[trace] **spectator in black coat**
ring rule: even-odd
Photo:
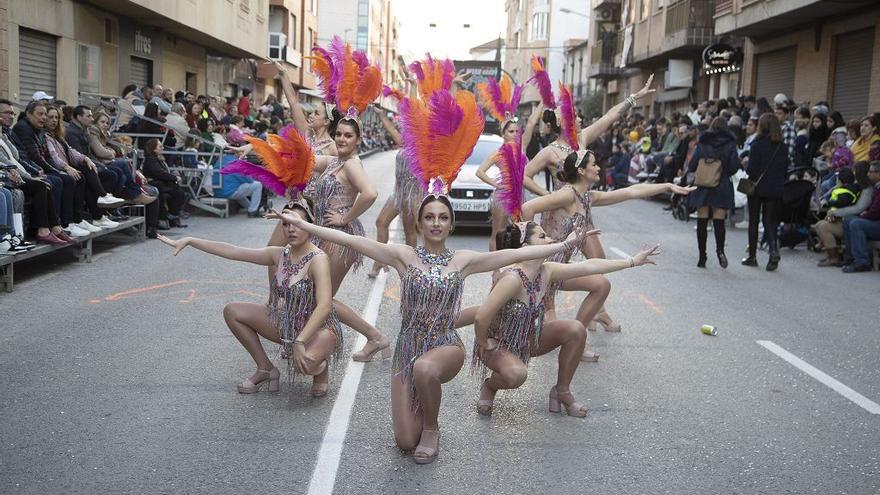
[[[152,186],[156,187],[159,192],[158,202],[159,208],[159,219],[167,219],[169,227],[187,227],[180,222],[181,210],[186,200],[186,195],[180,184],[180,177],[176,174],[172,173],[164,159],[162,153],[164,148],[160,141],[154,138],[146,141],[144,152],[144,161],[142,167],[142,172]],[[155,234],[156,225],[148,227],[148,233]]]
[[[749,220],[748,233],[749,238],[748,257],[742,260],[742,264],[748,266],[757,266],[756,252],[758,241],[758,222],[762,220],[769,249],[769,260],[766,268],[769,272],[777,269],[780,260],[779,247],[776,232],[789,161],[787,149],[783,141],[780,124],[773,114],[764,114],[759,118],[757,136],[750,148],[750,155],[747,171],[749,179],[758,183],[754,193],[748,197]]]
[[[696,172],[699,166],[700,160],[720,160],[720,182],[714,187],[699,187],[688,196],[689,206],[697,209],[698,220],[697,227],[697,236],[699,252],[698,267],[704,267],[707,259],[706,251],[708,224],[711,212],[718,260],[722,268],[726,268],[728,263],[724,250],[726,234],[725,219],[728,211],[734,207],[734,196],[733,187],[730,177],[735,174],[739,166],[735,137],[729,130],[725,118],[715,117],[710,125],[709,130],[700,135],[695,149],[688,164],[688,172]]]
[[[89,157],[95,165],[103,187],[108,192],[115,195],[119,194],[125,188],[126,178],[123,173],[114,168],[108,167],[99,160],[95,159],[91,149],[87,130],[94,122],[92,110],[86,106],[80,105],[73,109],[71,122],[67,124],[65,131],[65,139],[68,145],[83,155]]]

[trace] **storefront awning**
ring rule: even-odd
[[[690,98],[689,97],[690,88],[679,88],[670,90],[658,91],[654,99],[654,102],[658,102],[677,101]]]

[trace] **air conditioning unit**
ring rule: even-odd
[[[287,45],[286,42],[287,37],[284,33],[276,32],[268,32],[268,43],[269,47],[268,54],[268,58],[276,60],[286,60],[286,49]]]
[[[669,59],[667,69],[664,75],[664,88],[688,88],[693,87],[693,80],[694,64],[693,60],[681,59]]]
[[[597,17],[599,21],[611,21],[613,16],[612,9],[608,6],[604,6],[596,11]]]

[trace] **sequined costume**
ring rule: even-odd
[[[323,225],[325,214],[331,212],[346,213],[354,203],[358,193],[351,185],[341,182],[336,175],[346,162],[335,157],[316,181],[314,201],[317,221],[323,226],[342,231],[352,235],[364,236],[364,229],[359,219],[355,219],[345,226],[340,227]],[[356,270],[362,264],[363,256],[353,249],[318,238],[312,241],[332,259],[342,259]]]
[[[400,214],[401,218],[410,218],[414,219],[417,215],[419,206],[426,193],[419,181],[413,174],[409,167],[403,152],[398,152],[396,156],[395,177],[395,184],[393,196],[395,204]]]
[[[557,178],[557,173],[562,171],[565,158],[574,151],[571,147],[566,144],[557,142],[552,142],[549,146],[555,147],[563,152],[565,156],[557,162],[555,172],[550,174],[552,185],[554,191],[558,190],[565,186],[565,183],[561,181]]]
[[[325,155],[325,151],[329,145],[333,143],[333,139],[329,137],[321,140],[316,140],[312,134],[307,140],[309,145],[312,149],[315,157]],[[319,174],[312,174],[303,192],[304,195],[311,198],[314,197],[315,191],[315,185]]]
[[[291,259],[291,251],[289,245],[283,250],[278,270],[274,278],[267,307],[270,321],[279,330],[284,356],[290,356],[292,345],[306,325],[317,304],[314,283],[308,276],[308,263],[318,255],[326,255],[321,251],[312,251],[295,262]],[[332,331],[336,337],[335,359],[339,358],[343,345],[343,336],[340,324],[334,310],[324,323],[324,327]]]
[[[427,270],[410,264],[402,275],[400,297],[401,329],[397,339],[392,368],[392,373],[403,379],[411,379],[413,367],[416,360],[431,349],[449,345],[465,348],[454,326],[455,321],[459,314],[464,285],[464,280],[459,271],[443,273],[443,267],[448,266],[455,252],[448,249],[443,253],[436,256],[420,246],[414,249],[422,264]],[[413,410],[418,410],[420,406],[413,389]]]
[[[583,195],[579,195],[571,185],[565,185],[560,190],[569,190],[581,204],[585,213],[577,212],[569,215],[564,208],[560,208],[542,213],[541,226],[549,237],[561,241],[565,240],[573,231],[580,229],[589,229],[593,226],[591,211],[591,194],[587,190]],[[549,258],[548,261],[568,263],[577,250],[584,250],[588,238],[584,237],[581,242],[570,247]],[[556,282],[548,291],[544,299],[545,304],[552,307],[554,296],[560,285]]]
[[[515,267],[504,268],[500,273],[499,279],[509,273],[514,273],[519,277],[523,289],[517,297],[512,298],[497,312],[489,326],[488,337],[497,341],[499,346],[518,357],[526,364],[537,346],[544,320],[545,307],[542,297],[548,289],[547,277],[543,267],[537,273],[534,280],[529,279],[522,269]],[[479,350],[475,343],[473,347],[471,369],[472,373],[478,370],[484,379],[488,369],[479,357]],[[524,292],[526,300],[521,298]]]

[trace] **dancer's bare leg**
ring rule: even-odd
[[[406,244],[412,247],[416,247],[418,242],[418,232],[416,226],[416,220],[415,215],[405,215],[401,213],[401,223],[403,227]]]
[[[465,355],[464,350],[457,346],[442,346],[428,351],[416,360],[413,367],[413,382],[422,411],[422,419],[423,423],[419,443],[414,453],[414,457],[423,459],[433,457],[438,450],[439,433],[438,428],[438,420],[442,391],[441,385],[453,379],[460,370],[463,364]]]
[[[606,253],[598,236],[592,236],[587,238],[582,254],[588,259],[597,258],[606,259]],[[613,331],[620,331],[620,326],[611,316],[607,311],[603,304],[594,318],[602,323],[606,330]],[[595,330],[595,325],[591,323],[587,325],[591,330]]]
[[[577,320],[557,320],[544,325],[534,355],[538,356],[546,354],[557,348],[560,348],[558,359],[558,370],[556,386],[557,392],[569,392],[571,382],[580,362],[580,358],[583,353],[586,342],[586,328]]]
[[[412,391],[410,379],[402,380],[397,375],[391,375],[392,417],[393,431],[395,442],[399,448],[406,451],[410,451],[415,449],[420,439],[423,423],[421,412],[414,412],[411,407]]]
[[[304,370],[305,374],[313,376],[312,395],[322,395],[326,393],[329,380],[329,374],[328,367],[325,363],[333,353],[337,344],[337,339],[335,334],[328,328],[323,328],[316,333],[305,345],[305,358],[306,364]]]
[[[455,328],[459,328],[475,324],[474,323],[475,319],[479,306],[472,306],[461,310],[459,315],[455,322]]]
[[[496,201],[492,201],[491,218],[491,226],[492,230],[489,243],[489,251],[496,251],[496,235],[507,227],[508,219],[503,209]]]
[[[492,403],[498,390],[505,389],[514,389],[519,387],[526,381],[528,374],[527,367],[520,358],[505,349],[500,348],[494,351],[485,353],[483,362],[492,372],[489,378],[485,379],[481,385],[478,405],[477,409],[480,414],[487,415],[491,414],[493,407]]]
[[[388,348],[388,338],[383,335],[372,325],[367,322],[356,312],[344,303],[337,299],[334,299],[333,304],[339,318],[340,322],[348,326],[357,332],[365,336],[368,340],[363,349],[355,353],[354,357],[366,355],[372,356],[376,349]],[[350,264],[340,257],[330,257],[330,262],[332,291],[335,296],[345,276],[351,268]]]
[[[587,327],[603,305],[611,289],[611,284],[606,277],[599,275],[593,275],[566,280],[562,286],[562,290],[569,291],[586,291],[589,293],[580,306],[575,319]],[[592,352],[587,344],[584,351],[583,356],[584,361],[596,361],[598,358],[598,354]]]
[[[394,218],[398,216],[399,212],[396,206],[393,195],[385,203],[376,220],[376,226],[377,230],[376,239],[378,242],[385,243],[389,242],[389,227]],[[368,276],[374,279],[378,274],[386,266],[376,261],[374,261]]]
[[[257,366],[257,370],[270,371],[275,367],[266,354],[261,341],[260,337],[275,343],[280,343],[280,336],[276,327],[270,322],[265,305],[261,304],[241,302],[235,302],[225,305],[223,312],[224,319],[233,334],[251,356]],[[251,377],[251,382],[259,381],[262,375],[257,371]]]

